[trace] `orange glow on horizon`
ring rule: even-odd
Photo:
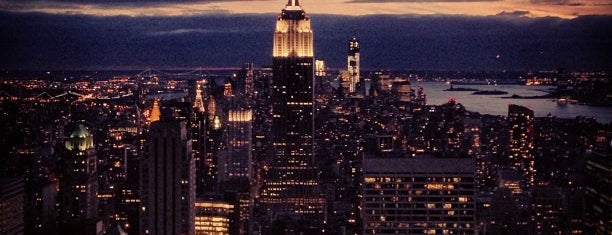
[[[388,2],[364,1],[360,3],[343,0],[330,0],[323,3],[312,1],[304,1],[300,2],[304,9],[310,14],[363,15],[385,14],[398,15],[452,15],[485,16],[496,15],[503,12],[513,15],[529,17],[544,17],[548,16],[564,18],[574,18],[581,15],[612,15],[612,9],[608,0],[577,0],[571,1],[566,4],[534,3],[527,1],[504,0],[498,1],[433,2],[427,1],[416,1],[404,2],[392,1]],[[39,12],[53,14],[77,14],[101,16],[187,16],[213,14],[243,14],[276,13],[286,5],[286,0],[254,0],[250,1],[209,1],[178,3],[171,4],[167,3],[129,4],[96,4],[22,1],[18,2],[0,1],[0,9],[16,12]]]

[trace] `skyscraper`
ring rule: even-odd
[[[198,83],[196,89],[196,93],[194,102],[193,107],[196,111],[200,112],[204,112],[205,111],[204,104],[202,96],[202,91],[201,86],[198,81]]]
[[[356,83],[359,81],[360,71],[360,49],[359,42],[354,35],[350,41],[349,39],[349,50],[347,60],[347,64],[348,68],[347,69],[349,73],[349,93],[355,92]]]
[[[24,234],[24,179],[20,177],[11,178],[5,177],[0,177],[0,234]]]
[[[78,123],[74,123],[66,126],[65,131],[68,135],[62,146],[58,146],[57,152],[60,157],[60,161],[61,173],[59,183],[59,213],[60,231],[67,233],[95,234],[96,230],[94,225],[98,214],[98,200],[97,196],[98,190],[97,158],[93,140],[93,136],[83,124]]]
[[[314,163],[314,121],[313,117],[314,109],[313,83],[314,79],[313,36],[310,20],[302,9],[297,0],[290,0],[277,19],[276,28],[274,35],[273,54],[272,128],[274,156],[265,173],[261,197],[261,204],[266,207],[272,220],[284,217],[307,219],[313,222],[312,216],[321,216],[324,201],[319,193],[317,180],[318,170]]]
[[[509,132],[509,162],[512,168],[522,174],[523,178],[523,186],[529,187],[534,185],[535,171],[534,141],[534,134],[533,125],[534,111],[525,107],[517,105],[510,105],[508,110]]]
[[[365,153],[363,161],[363,178],[361,184],[361,215],[363,222],[362,234],[475,234],[475,201],[474,182],[475,160],[470,158],[439,158],[429,155],[416,155],[416,157],[408,158],[401,155],[395,155],[391,152],[387,152],[381,157]]]
[[[191,141],[188,137],[185,121],[162,116],[161,120],[151,124],[147,145],[148,155],[144,161],[142,183],[141,234],[194,234],[194,211],[193,207],[195,199],[195,160],[192,155]]]
[[[229,110],[227,129],[228,141],[228,152],[226,161],[222,163],[223,170],[220,179],[230,181],[236,179],[242,179],[248,182],[250,182],[252,178],[252,171],[251,166],[252,162],[251,155],[252,147],[251,142],[252,136],[252,110]]]

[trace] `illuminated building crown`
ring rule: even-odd
[[[273,57],[313,57],[313,33],[311,27],[310,19],[306,16],[304,11],[297,0],[290,0],[277,19],[276,27],[274,37]]]

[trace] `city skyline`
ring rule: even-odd
[[[187,235],[338,234],[488,234],[606,234],[612,230],[610,191],[612,184],[612,92],[608,57],[610,16],[586,16],[568,20],[555,17],[532,18],[510,13],[493,16],[375,16],[311,15],[299,0],[285,0],[279,13],[229,16],[143,17],[76,15],[0,12],[0,49],[0,109],[0,199],[0,234],[183,234]],[[97,7],[148,5],[139,1],[111,0],[113,4],[93,4]],[[455,69],[455,71],[407,71],[411,68]],[[538,71],[505,71],[510,68],[550,69]],[[66,0],[65,5],[96,1]],[[1,70],[13,66],[36,70]],[[120,68],[136,69],[147,65],[147,70],[109,70]],[[41,70],[55,66],[66,71]],[[575,71],[598,68],[604,71]]]

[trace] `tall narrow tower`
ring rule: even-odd
[[[190,235],[194,234],[194,215],[195,187],[195,160],[192,154],[192,143],[187,131],[186,121],[163,116],[160,120],[151,124],[147,141],[147,156],[142,165],[143,173],[141,180],[141,234],[161,235],[166,234],[183,234]]]
[[[98,186],[97,159],[93,137],[88,128],[80,123],[73,123],[66,126],[65,130],[67,134],[65,142],[57,150],[60,159],[60,169],[61,169],[58,199],[59,199],[59,229],[63,232],[68,233],[95,234],[95,229],[91,228],[96,222],[98,214]]]
[[[196,90],[196,94],[194,103],[193,108],[197,110],[199,112],[203,112],[205,111],[204,104],[202,97],[202,90],[200,84],[197,84]]]
[[[349,39],[349,49],[348,53],[347,62],[348,67],[347,69],[349,73],[349,93],[355,92],[356,83],[359,81],[360,71],[360,49],[359,42],[354,35],[350,41]]]
[[[535,157],[533,152],[534,148],[534,139],[533,120],[534,114],[533,110],[523,106],[515,105],[510,105],[508,109],[509,139],[509,148],[510,152],[509,159],[512,168],[523,174],[523,187],[530,187],[534,185],[535,171]]]
[[[324,203],[318,189],[318,170],[315,165],[313,156],[314,148],[314,108],[313,83],[314,79],[313,36],[310,20],[302,9],[297,0],[290,0],[277,19],[273,48],[273,90],[272,94],[273,108],[273,120],[272,125],[274,156],[266,171],[261,193],[261,202],[270,214],[270,218],[288,217],[306,219],[312,221],[316,220],[310,216],[321,216]]]

